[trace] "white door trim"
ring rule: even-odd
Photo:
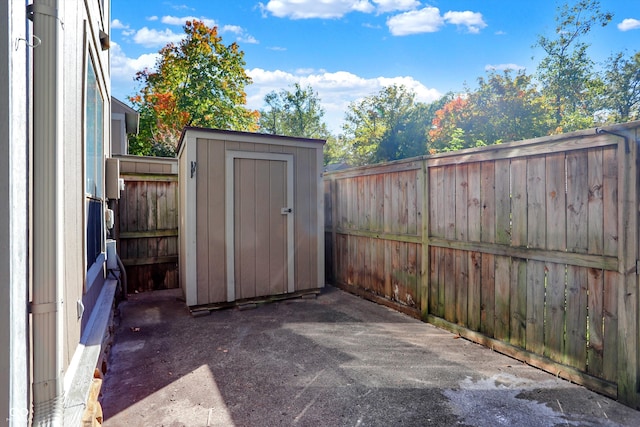
[[[287,202],[287,207],[294,209],[294,192],[293,183],[294,175],[293,154],[255,152],[227,150],[225,154],[225,241],[227,289],[227,302],[235,301],[235,243],[234,180],[234,159],[239,158],[248,159],[282,161],[286,162]],[[294,265],[294,210],[293,214],[287,214],[287,292],[295,292]]]

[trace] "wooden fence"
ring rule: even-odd
[[[118,156],[120,160],[120,176],[125,182],[125,188],[118,203],[116,237],[119,254],[126,268],[128,284],[128,292],[175,288],[179,288],[178,261],[178,183],[177,159],[147,158],[135,156]]]
[[[638,139],[640,121],[598,133],[594,130],[340,171],[325,174],[326,238],[327,278],[343,288],[397,308],[531,364],[615,398],[633,407],[639,408],[639,300],[637,266],[638,250]]]

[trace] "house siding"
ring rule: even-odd
[[[29,394],[27,350],[28,317],[26,313],[28,281],[27,238],[28,234],[28,206],[27,199],[28,185],[27,128],[25,124],[27,120],[27,54],[29,50],[24,42],[16,44],[16,40],[26,40],[26,13],[24,0],[10,0],[0,2],[0,87],[0,198],[4,201],[0,205],[0,319],[0,405],[0,420],[10,425],[24,425],[29,412]]]
[[[105,158],[109,155],[110,118],[109,51],[100,48],[99,30],[109,31],[109,2],[104,2],[104,11],[100,1],[65,0],[60,6],[65,24],[63,47],[64,65],[63,89],[64,103],[64,142],[63,147],[64,167],[63,184],[65,196],[63,201],[64,241],[65,254],[64,265],[65,277],[64,290],[65,342],[63,363],[68,366],[78,345],[82,333],[87,323],[104,282],[104,272],[92,277],[86,275],[85,247],[86,223],[85,217],[84,178],[84,127],[86,63],[92,56],[98,82],[103,99],[104,147]],[[83,314],[79,319],[77,304],[80,300],[85,309]]]

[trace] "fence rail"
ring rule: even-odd
[[[592,131],[519,142],[325,174],[326,241],[327,277],[343,288],[392,304],[409,313],[620,400],[633,407],[639,407],[638,276],[635,271],[638,252],[638,138],[640,122],[610,129],[624,137]]]

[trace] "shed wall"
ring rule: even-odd
[[[277,144],[278,139],[270,136],[226,133],[216,136],[199,135],[193,138],[188,131],[183,138],[184,146],[180,151],[180,180],[184,175],[188,181],[190,176],[189,144],[195,145],[194,156],[197,161],[196,180],[193,200],[189,200],[188,192],[184,190],[184,201],[180,209],[180,223],[188,228],[187,220],[190,209],[195,209],[195,265],[194,284],[189,284],[187,256],[180,256],[181,285],[186,291],[188,305],[203,305],[228,301],[227,284],[226,250],[227,245],[225,217],[226,207],[225,197],[226,179],[225,152],[229,151],[289,154],[293,156],[294,184],[294,262],[295,292],[324,286],[324,241],[320,239],[323,234],[323,202],[321,198],[322,144],[318,142],[296,145],[295,141],[288,139],[286,144]],[[182,254],[188,251],[188,234],[180,231]],[[197,294],[190,304],[189,289]]]

